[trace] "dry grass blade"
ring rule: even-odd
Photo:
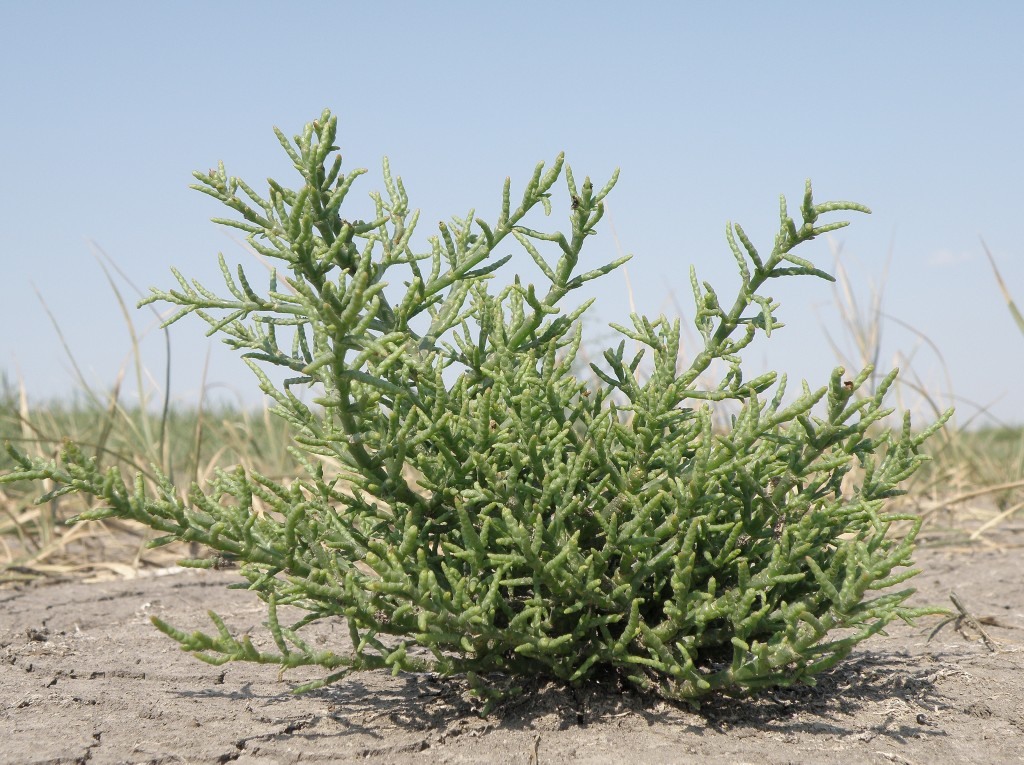
[[[1012,489],[1020,488],[1024,488],[1024,479],[1000,484],[983,486],[957,495],[948,499],[944,500],[946,505],[953,505],[982,496]]]
[[[1024,507],[1024,502],[1019,502],[998,514],[993,518],[987,521],[970,535],[969,540],[972,541],[979,539],[985,532],[1001,523],[1009,518]]]
[[[1018,309],[1006,285],[996,264],[995,260],[984,239],[980,239],[982,247],[991,266],[997,283],[1011,314],[1022,333],[1024,333],[1024,317]]]
[[[892,257],[891,249],[879,284],[870,284],[870,301],[867,309],[862,309],[852,285],[852,281],[841,259],[842,246],[830,238],[829,245],[835,262],[834,304],[839,314],[842,325],[853,342],[856,350],[852,356],[843,352],[838,344],[826,330],[825,334],[840,363],[849,369],[860,369],[869,366],[878,367],[881,353],[883,318],[884,287]],[[872,378],[872,390],[874,387],[874,378]]]

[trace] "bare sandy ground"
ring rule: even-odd
[[[235,631],[251,631],[257,645],[270,646],[262,604],[250,593],[224,589],[238,577],[230,572],[196,572],[93,584],[67,582],[0,590],[0,763],[227,763],[357,762],[382,763],[759,763],[996,763],[1024,761],[1024,547],[991,550],[920,549],[917,602],[948,605],[951,588],[991,639],[988,645],[969,623],[950,623],[929,639],[940,619],[892,627],[889,635],[869,640],[845,663],[819,678],[818,686],[779,690],[754,700],[715,699],[697,711],[599,687],[575,692],[548,684],[481,720],[460,681],[365,672],[324,690],[297,697],[289,689],[316,674],[289,673],[280,680],[275,668],[237,663],[216,668],[193,659],[150,625],[153,613],[180,627],[210,629],[204,610],[216,609]],[[336,624],[319,627],[317,642],[343,648],[345,630]]]

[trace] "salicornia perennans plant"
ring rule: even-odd
[[[20,466],[0,480],[51,479],[59,492],[95,495],[100,505],[75,519],[131,518],[163,533],[154,546],[185,539],[237,560],[249,585],[267,604],[276,653],[261,652],[211,613],[218,634],[184,633],[155,618],[158,627],[204,660],[322,666],[326,676],[310,688],[368,668],[466,674],[476,692],[492,692],[483,675],[543,676],[577,683],[610,672],[669,698],[694,699],[716,689],[736,693],[803,680],[833,665],[892,620],[927,613],[903,605],[913,589],[877,593],[907,579],[918,518],[884,513],[883,504],[924,460],[917,448],[935,429],[876,435],[892,373],[872,395],[856,396],[870,369],[847,382],[838,368],[827,385],[784,402],[785,376],[744,380],[738,354],[758,334],[778,327],[775,302],[760,291],[769,280],[787,276],[831,277],[792,253],[799,244],[847,224],[818,222],[823,213],[868,210],[848,202],[814,204],[808,184],[797,224],[782,203],[780,228],[770,255],[762,258],[738,225],[726,230],[743,282],[731,306],[690,270],[703,348],[688,366],[680,364],[680,322],[632,315],[631,326],[612,326],[645,349],[630,359],[623,343],[607,351],[590,384],[571,373],[581,343],[584,306],[562,309],[568,294],[626,260],[583,271],[580,258],[617,176],[600,188],[576,179],[560,154],[550,168],[538,164],[517,204],[506,178],[496,221],[470,215],[441,224],[426,253],[412,249],[418,214],[409,210],[405,188],[384,163],[385,194],[373,193],[374,220],[346,219],[343,204],[361,169],[344,174],[335,142],[337,118],[326,112],[292,141],[276,133],[304,182],[296,191],[271,180],[266,197],[220,168],[197,175],[197,189],[224,203],[237,217],[217,221],[244,231],[258,253],[283,265],[263,294],[220,259],[229,295],[223,298],[174,271],[180,288],[148,297],[180,307],[167,324],[194,312],[244,356],[280,415],[297,429],[293,452],[305,474],[285,484],[238,468],[181,495],[164,479],[156,492],[111,470],[102,472],[71,443],[54,463],[11,452]],[[514,238],[549,282],[543,289],[514,280],[495,293],[488,287],[512,255],[496,256]],[[354,646],[349,653],[314,649],[299,636],[304,626],[323,618],[344,618]],[[569,193],[569,231],[544,232],[523,225],[535,207],[550,215],[552,190],[561,175]],[[697,380],[716,361],[728,368],[716,389],[699,390]],[[737,412],[726,430],[712,426],[715,402],[730,402]],[[282,603],[308,612],[290,627],[277,619]],[[290,370],[291,377],[275,388],[260,364]],[[845,492],[841,481],[855,464],[863,469],[860,484]],[[894,521],[908,521],[909,533],[898,540],[886,535]],[[313,404],[294,394],[312,388]]]

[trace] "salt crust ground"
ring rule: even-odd
[[[288,689],[308,675],[294,672],[280,681],[274,668],[234,663],[218,668],[194,660],[149,624],[153,613],[180,627],[209,629],[204,610],[215,608],[234,630],[252,630],[255,642],[267,644],[262,604],[250,593],[224,589],[238,577],[230,572],[188,572],[167,576],[97,583],[67,582],[0,591],[0,763],[286,763],[300,762],[425,763],[774,763],[1024,763],[1024,547],[995,550],[920,549],[917,603],[948,604],[952,588],[995,643],[993,652],[968,625],[948,624],[930,639],[939,619],[892,627],[888,636],[872,639],[840,666],[819,678],[818,686],[775,691],[755,701],[713,700],[698,713],[649,699],[594,688],[575,693],[553,685],[544,686],[485,720],[478,718],[459,683],[429,677],[365,673],[313,694],[294,697]],[[325,624],[318,640],[341,645],[345,630]]]

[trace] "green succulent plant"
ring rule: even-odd
[[[535,168],[516,206],[506,178],[496,221],[473,215],[442,223],[423,253],[412,248],[419,213],[410,211],[405,188],[384,162],[385,194],[373,193],[374,220],[346,219],[346,196],[364,169],[344,174],[335,141],[338,120],[327,111],[291,141],[276,131],[303,182],[294,190],[271,180],[265,197],[220,167],[196,176],[198,189],[225,204],[235,216],[217,222],[242,230],[257,253],[282,265],[263,294],[220,259],[228,296],[221,297],[174,271],[179,287],[147,297],[179,307],[167,324],[194,313],[244,357],[280,415],[295,428],[296,479],[284,483],[238,468],[182,493],[165,478],[154,488],[100,467],[69,442],[57,461],[36,460],[8,446],[17,464],[0,482],[49,479],[58,487],[49,495],[82,492],[99,503],[73,521],[119,517],[138,521],[163,533],[152,545],[188,540],[240,562],[245,586],[266,601],[276,652],[262,652],[212,614],[217,634],[185,633],[154,617],[155,625],[206,662],[242,661],[323,667],[326,675],[305,690],[369,668],[463,674],[490,704],[504,692],[486,678],[500,672],[514,689],[523,678],[542,676],[578,684],[606,672],[668,698],[694,700],[714,690],[738,694],[811,679],[896,618],[907,620],[934,610],[904,606],[913,589],[891,589],[908,579],[918,517],[885,513],[884,504],[925,459],[917,450],[950,414],[921,432],[882,430],[891,372],[872,393],[862,392],[870,368],[847,380],[841,368],[818,390],[806,385],[786,404],[786,378],[771,373],[746,381],[739,354],[758,335],[779,328],[776,303],[761,291],[772,278],[830,276],[793,253],[799,245],[846,222],[820,223],[826,213],[869,210],[849,202],[814,203],[809,182],[795,223],[782,199],[779,232],[767,257],[761,256],[738,224],[726,229],[742,282],[730,305],[690,269],[702,348],[687,366],[680,360],[680,322],[635,315],[586,381],[574,373],[588,303],[563,307],[573,290],[616,269],[626,258],[582,272],[581,252],[600,222],[617,173],[602,188],[577,180],[561,156]],[[353,643],[349,652],[314,649],[301,638],[303,626],[333,618],[345,620]],[[550,215],[552,189],[562,176],[568,191],[569,231],[540,231],[523,224],[535,207]],[[529,255],[548,283],[540,288],[516,278],[492,291],[512,256],[497,253],[514,239]],[[697,380],[716,362],[728,369],[717,387],[702,390]],[[306,612],[294,625],[281,624],[276,610],[285,603]],[[291,376],[277,387],[263,367],[285,369]],[[713,424],[725,404],[734,411],[726,428]],[[854,487],[842,482],[855,465],[862,470]],[[903,521],[910,530],[897,538],[889,529]],[[626,338],[643,349],[627,357]],[[187,564],[214,566],[208,557]]]

